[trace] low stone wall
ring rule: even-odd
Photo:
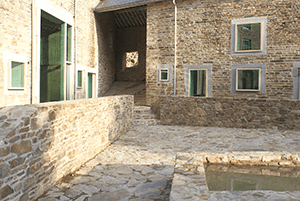
[[[0,200],[34,200],[66,174],[71,173],[93,157],[117,139],[131,127],[132,122],[133,96],[116,96],[91,99],[61,102],[46,103],[34,105],[7,107],[0,110]]]
[[[259,99],[233,98],[204,98],[175,96],[154,96],[150,98],[151,104],[151,108],[160,116],[161,124],[170,125],[202,126],[211,127],[247,128],[281,129],[288,130],[293,129],[300,130],[300,101],[296,100],[281,100]]]

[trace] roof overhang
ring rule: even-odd
[[[139,6],[146,5],[149,3],[159,2],[163,1],[167,1],[165,0],[101,0],[98,4],[94,9],[95,12],[105,12],[117,10],[122,9]]]

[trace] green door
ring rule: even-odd
[[[88,73],[88,98],[92,98],[93,90],[93,77],[92,79],[93,75],[92,73]]]

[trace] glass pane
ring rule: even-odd
[[[259,88],[259,70],[238,70],[238,89],[251,89],[258,90]]]
[[[73,51],[71,51],[72,39],[72,28],[69,24],[67,27],[67,61],[71,61],[72,56],[71,52]]]
[[[168,71],[166,70],[161,70],[161,80],[167,80],[168,78]]]
[[[255,24],[243,24],[237,25],[237,50],[260,50],[261,48],[261,23],[257,23]]]
[[[89,73],[88,74],[88,98],[92,98],[93,88],[93,77],[92,79],[93,74]]]
[[[82,71],[78,71],[78,77],[77,82],[77,86],[80,87],[82,86]]]
[[[206,70],[191,70],[190,73],[190,96],[206,96]]]
[[[12,61],[11,64],[11,87],[24,87],[24,81],[23,83],[24,75],[24,64],[22,63]]]

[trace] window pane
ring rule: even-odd
[[[71,51],[72,41],[72,28],[69,24],[67,27],[67,61],[71,61],[72,56],[71,52],[73,51]]]
[[[254,24],[243,24],[237,25],[237,37],[236,41],[237,45],[237,50],[260,50],[261,48],[261,23],[258,23]]]
[[[259,70],[238,70],[238,89],[251,89],[258,90],[259,88]]]
[[[80,87],[82,86],[82,71],[78,71],[78,77],[77,82],[77,86]]]
[[[15,62],[12,61],[11,64],[11,87],[24,87],[24,81],[23,83],[24,75],[24,65],[23,63]]]
[[[168,70],[161,70],[161,80],[168,80]]]
[[[190,96],[206,96],[206,70],[191,70],[190,73]]]

